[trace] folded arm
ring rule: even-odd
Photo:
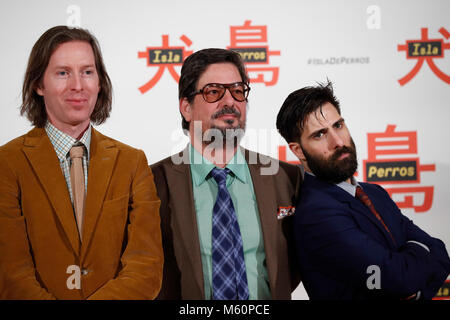
[[[397,250],[391,250],[377,240],[361,230],[350,214],[341,208],[334,209],[324,208],[313,213],[321,216],[312,223],[303,223],[296,226],[298,232],[301,236],[301,241],[310,257],[315,261],[315,265],[323,273],[332,278],[345,282],[349,282],[363,290],[368,289],[367,281],[371,274],[367,271],[370,266],[375,266],[379,268],[381,285],[380,290],[385,294],[393,297],[406,298],[420,291],[427,291],[428,285],[438,273],[442,273],[443,269],[436,269],[436,262],[431,253],[421,246],[414,243],[406,243]]]

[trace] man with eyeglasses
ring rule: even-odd
[[[301,179],[300,168],[247,150],[239,146],[246,124],[247,98],[250,90],[249,81],[242,59],[238,53],[222,49],[205,49],[192,54],[184,62],[179,83],[179,107],[182,118],[182,126],[189,134],[190,142],[184,150],[151,166],[161,204],[160,210],[165,264],[160,299],[215,299],[220,300],[275,299],[289,299],[299,282],[290,245],[290,225],[293,205],[296,201]]]

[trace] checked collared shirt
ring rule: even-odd
[[[91,137],[91,130],[92,126],[90,125],[81,138],[78,140],[59,130],[48,121],[45,126],[45,130],[53,146],[59,160],[60,166],[66,182],[72,204],[73,206],[73,195],[70,178],[70,168],[71,164],[70,153],[70,149],[75,145],[80,145],[84,146],[85,150],[83,157],[83,167],[85,178],[85,192],[87,192],[87,187],[90,143]]]

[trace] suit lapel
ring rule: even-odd
[[[90,244],[91,238],[101,211],[105,196],[112,174],[113,170],[118,154],[118,149],[112,141],[106,138],[93,128],[92,127],[92,132],[90,150],[90,154],[87,191],[85,210],[85,214],[83,224],[83,236],[82,234],[83,243],[81,257],[84,257]]]
[[[383,235],[386,241],[386,243],[388,243],[391,248],[395,248],[395,246],[392,239],[386,230],[381,223],[376,217],[370,210],[368,207],[367,207],[357,199],[352,200],[354,201],[349,202],[350,207],[355,211],[363,215],[373,222],[373,223]]]
[[[390,236],[369,208],[364,205],[361,201],[354,197],[353,197],[347,192],[343,190],[339,187],[335,185],[331,185],[318,180],[318,179],[309,175],[305,175],[305,179],[310,180],[320,188],[327,191],[325,192],[331,193],[334,198],[341,202],[346,203],[352,210],[350,211],[363,216],[370,220],[378,229],[383,235],[386,241],[390,246],[392,248],[394,248],[394,244]]]
[[[205,297],[204,290],[204,282],[200,246],[196,213],[195,209],[191,173],[190,168],[188,155],[189,155],[188,146],[179,155],[184,162],[180,164],[175,164],[170,160],[169,166],[172,170],[166,170],[167,184],[170,190],[171,198],[174,200],[170,202],[172,214],[180,234],[181,242],[185,249],[190,260],[190,264],[192,267],[196,282],[201,292],[203,298]]]
[[[350,205],[355,209],[359,208],[359,212],[364,212],[367,216],[371,218],[371,219],[382,233],[386,241],[393,249],[397,246],[392,239],[391,236],[382,224],[370,210],[370,209],[359,200],[355,198]],[[383,221],[390,230],[389,225],[385,218],[382,217],[386,215],[383,212],[384,207],[380,206],[379,199],[374,195],[366,188],[364,190],[373,204],[376,210],[380,216]]]
[[[278,220],[276,219],[277,207],[274,186],[272,182],[273,175],[261,175],[261,170],[262,166],[259,162],[258,154],[252,152],[248,150],[243,149],[248,165],[252,180],[260,218],[267,264],[267,268],[269,277],[270,287],[273,293],[276,285],[276,280],[278,272],[278,267],[277,258],[278,254],[277,245],[277,237],[276,233]],[[258,159],[256,164],[249,163],[249,159]]]
[[[67,236],[76,255],[79,255],[80,243],[75,218],[66,182],[60,166],[58,157],[44,129],[40,128],[35,128],[25,137],[23,150],[25,154],[36,174]],[[36,203],[37,208],[40,203]]]

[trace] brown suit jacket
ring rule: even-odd
[[[69,193],[56,153],[44,129],[35,128],[25,135],[15,139],[0,148],[0,299],[151,299],[156,297],[160,288],[162,276],[163,257],[158,209],[160,205],[151,173],[144,153],[105,136],[92,129],[88,183],[82,241],[79,237]],[[81,289],[69,289],[66,283],[71,274],[66,272],[70,264],[81,268]]]
[[[162,287],[158,299],[204,299],[204,284],[199,240],[190,169],[188,162],[175,165],[170,157],[151,165],[158,194],[161,200],[161,225],[165,260]],[[260,169],[264,167],[259,161],[255,164],[249,163],[249,159],[259,159],[265,156],[243,149],[245,157],[248,162],[258,206],[266,254],[266,262],[269,279],[269,285],[273,299],[291,299],[291,293],[296,287],[300,280],[295,263],[293,243],[291,239],[291,217],[277,220],[278,207],[295,206],[301,180],[301,172],[299,167],[279,161],[279,171],[274,175],[260,175]],[[186,149],[177,156],[184,158],[189,153]]]

